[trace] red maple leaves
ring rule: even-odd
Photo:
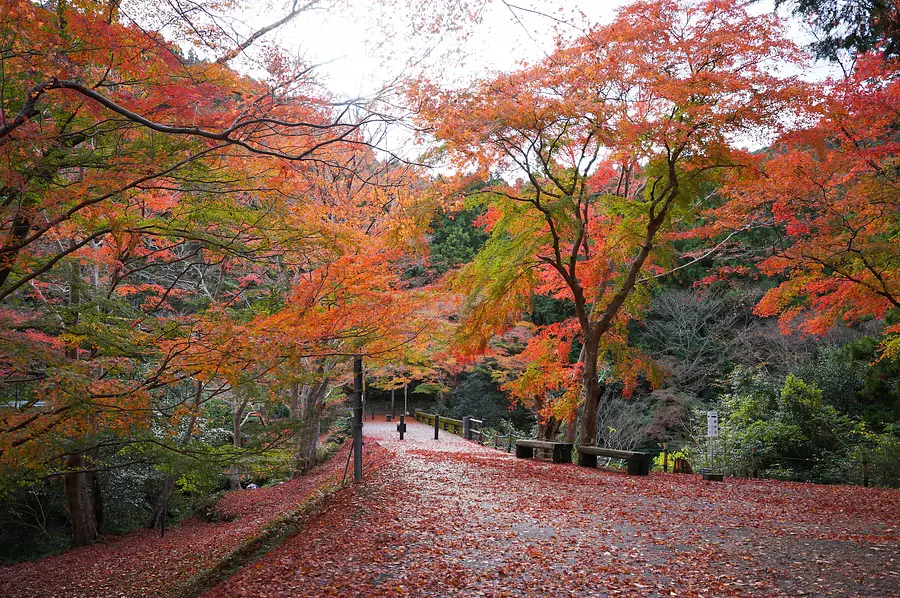
[[[412,423],[405,441],[400,442],[390,424],[366,424],[369,445],[375,440],[394,456],[360,486],[339,495],[304,532],[205,595],[209,598],[228,596],[440,596],[452,595],[527,596],[641,595],[720,596],[795,595],[802,591],[868,595],[891,594],[899,585],[895,555],[900,542],[895,513],[900,504],[898,491],[731,479],[721,484],[704,482],[697,476],[653,473],[649,478],[633,478],[614,472],[523,460],[447,435],[434,442],[429,428]]]

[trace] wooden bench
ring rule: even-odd
[[[557,463],[564,462],[571,463],[572,457],[573,443],[530,440],[517,440],[515,444],[517,458],[532,458],[534,455],[534,449],[542,449],[552,451],[552,460]]]
[[[627,470],[629,475],[649,475],[650,463],[650,456],[648,453],[610,449],[584,445],[578,445],[578,465],[588,467],[596,467],[597,463],[597,457],[601,456],[624,460],[627,462]]]

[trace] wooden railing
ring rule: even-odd
[[[467,417],[461,420],[439,416],[438,423],[438,429],[453,433],[484,445],[508,452],[513,450],[517,437],[514,433],[500,434],[490,429],[485,429],[483,420]],[[434,428],[436,415],[416,410],[415,419],[419,422]]]
[[[420,422],[433,427],[435,424],[435,419],[438,418],[438,429],[450,432],[459,435],[463,435],[463,424],[462,420],[454,419],[427,413],[416,410],[415,415],[416,420]]]

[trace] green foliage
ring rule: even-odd
[[[27,487],[19,485],[7,488],[0,501],[0,564],[27,560],[62,551],[69,547],[71,542],[71,534],[68,528],[65,500],[58,480],[47,480]]]
[[[891,357],[881,353],[879,339],[867,336],[846,345],[841,352],[841,357],[845,358],[862,372],[862,384],[858,392],[859,406],[863,417],[872,428],[880,429],[887,424],[900,422],[900,357]]]
[[[574,317],[575,313],[574,308],[574,303],[568,298],[559,299],[544,295],[534,295],[532,303],[531,320],[536,326],[542,326],[562,322],[569,318]]]
[[[438,382],[422,382],[412,387],[411,392],[424,395],[437,396],[450,390],[447,386]]]
[[[317,463],[327,462],[335,456],[340,449],[343,443],[326,442],[325,444],[318,445],[316,448],[316,457]]]
[[[740,369],[734,375],[731,393],[722,397],[718,405],[720,438],[716,440],[714,465],[728,472],[747,475],[757,471],[763,476],[829,483],[857,481],[861,470],[860,451],[877,442],[877,435],[867,435],[865,425],[826,403],[822,389],[790,373],[779,387],[769,378]],[[900,483],[886,468],[878,472],[885,485]],[[697,414],[698,438],[705,436],[705,419],[702,412]],[[703,455],[708,450],[705,437],[698,447]]]
[[[859,400],[859,394],[863,387],[867,374],[867,364],[861,360],[849,358],[849,347],[857,343],[854,342],[844,348],[830,347],[820,350],[814,358],[800,365],[796,372],[799,377],[809,382],[821,390],[824,403],[835,407],[842,413],[853,416],[862,416],[864,406]]]
[[[871,464],[872,481],[875,485],[900,487],[900,434],[897,426],[888,426],[883,433],[878,434],[872,433],[867,434],[869,448],[866,456]]]
[[[520,429],[528,429],[534,424],[533,415],[520,404],[511,410],[508,397],[502,392],[488,370],[482,367],[474,367],[467,370],[461,374],[459,381],[448,397],[449,410],[448,415],[453,418],[460,419],[468,415],[483,420],[488,427],[497,428],[504,422],[509,422],[514,427]]]
[[[352,436],[352,417],[348,415],[336,418],[332,423],[326,442],[340,445]]]
[[[816,31],[816,40],[811,46],[818,58],[837,59],[844,53],[863,53],[882,44],[886,56],[896,56],[900,51],[900,17],[896,4],[893,0],[776,0],[775,6],[790,5],[794,14],[805,18]]]
[[[241,470],[245,472],[245,483],[254,483],[261,486],[290,479],[293,471],[294,463],[291,451],[286,449],[264,451],[256,454],[246,461],[246,467]]]
[[[454,214],[442,212],[435,217],[431,225],[433,233],[430,243],[430,265],[432,270],[439,275],[443,274],[449,270],[471,262],[489,237],[483,228],[475,225],[474,221],[483,214],[484,208],[480,206],[473,206],[462,210]]]
[[[686,447],[675,451],[670,451],[668,454],[668,471],[673,471],[675,459],[684,459],[692,463],[695,454],[688,448]],[[661,452],[654,458],[652,465],[652,469],[656,471],[664,471],[665,453]]]
[[[164,476],[161,472],[146,464],[113,469],[99,475],[99,482],[102,496],[107,497],[104,503],[104,533],[118,534],[145,525],[150,518]],[[171,503],[169,511],[171,520],[178,521],[184,514],[187,502],[177,497]]]

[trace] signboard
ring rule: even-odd
[[[712,438],[718,436],[718,417],[716,411],[707,411],[707,417],[708,431],[707,436]]]

